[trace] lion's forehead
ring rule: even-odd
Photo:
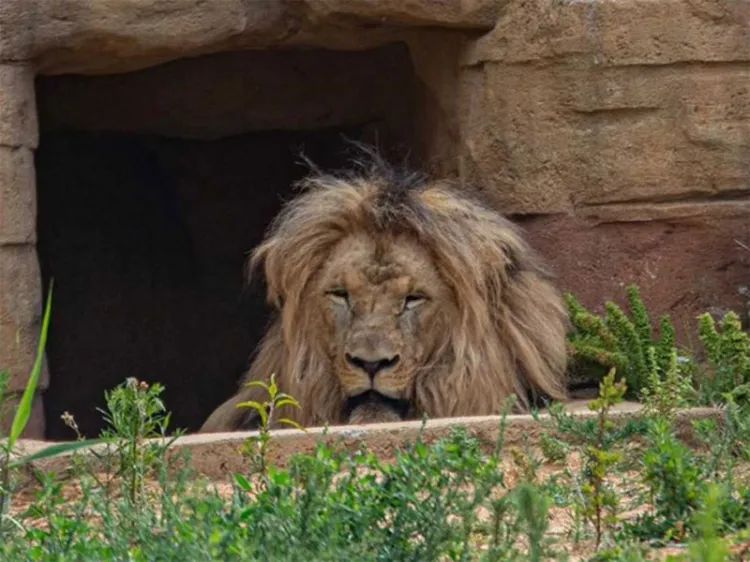
[[[399,278],[403,279],[405,275],[405,269],[403,265],[396,262],[374,263],[365,264],[361,269],[361,274],[366,278],[368,282],[374,285],[384,285],[389,286],[396,284],[392,282]]]
[[[350,289],[376,287],[379,294],[397,293],[412,290],[414,283],[421,281],[435,285],[441,281],[428,251],[415,242],[407,238],[392,238],[376,240],[369,236],[349,236],[336,246],[328,262],[324,276],[324,283],[342,283]]]

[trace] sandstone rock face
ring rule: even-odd
[[[0,146],[0,248],[4,245],[28,244],[36,242],[36,190],[33,153],[28,147],[14,147]]]
[[[38,261],[34,243],[36,239],[36,193],[33,152],[38,142],[38,128],[34,89],[34,71],[30,65],[20,63],[0,64],[0,369],[9,371],[10,379],[7,391],[12,394],[23,390],[36,357],[40,324],[41,284]],[[42,435],[44,426],[41,394],[36,399],[34,417],[25,434],[31,437]],[[39,392],[44,391],[49,381],[45,363],[39,381]],[[0,17],[9,14],[8,7],[0,8]],[[0,48],[5,46],[0,25]]]
[[[707,310],[717,316],[734,309],[747,322],[748,287],[750,283],[750,251],[737,241],[748,241],[748,212],[727,216],[708,208],[696,216],[650,221],[596,221],[579,217],[559,216],[538,217],[522,221],[531,241],[551,263],[563,288],[574,293],[590,310],[602,314],[605,300],[612,300],[627,309],[625,286],[637,282],[648,310],[654,312],[652,320],[657,321],[656,315],[669,314],[677,331],[678,340],[685,346],[698,346],[696,315]]]
[[[588,306],[600,309],[605,298],[623,302],[625,284],[638,282],[654,314],[671,313],[685,344],[689,334],[695,345],[695,317],[700,311],[745,311],[750,280],[750,63],[750,4],[744,2],[700,1],[559,2],[538,0],[508,3],[494,30],[469,44],[463,53],[458,115],[464,171],[501,210],[530,217],[526,222],[536,246],[552,260],[564,289],[576,292]]]
[[[13,147],[24,146],[34,149],[38,143],[38,126],[35,102],[34,79],[34,71],[32,66],[28,64],[0,64],[0,145]]]
[[[0,246],[0,357],[2,361],[2,368],[10,372],[9,392],[24,391],[27,377],[34,363],[40,325],[41,309],[40,305],[41,283],[38,260],[34,246],[30,244]],[[46,369],[40,376],[39,389],[45,389],[49,381]]]
[[[214,0],[202,3],[191,0],[68,0],[64,2],[48,2],[44,0],[5,0],[0,8],[0,32],[0,60],[24,60],[35,57],[43,73],[126,71],[179,58],[237,48],[266,48],[270,46],[311,45],[334,48],[360,48],[384,43],[402,27],[421,27],[475,30],[492,29],[503,4],[495,0],[392,0],[373,2],[369,0]]]
[[[465,52],[465,77],[462,115],[466,155],[473,173],[499,203],[512,212],[539,212],[568,211],[591,205],[646,201],[661,202],[748,196],[750,138],[750,5],[743,2],[580,2],[565,5],[541,0],[509,5],[495,30],[474,42]]]
[[[749,192],[747,156],[750,150],[750,65],[686,67],[578,69],[567,66],[552,69],[488,63],[481,68],[468,71],[466,87],[474,92],[463,114],[466,151],[473,177],[509,212],[536,213],[562,212],[595,205],[619,203],[664,202],[747,196]]]

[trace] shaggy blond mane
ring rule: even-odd
[[[415,174],[401,174],[378,161],[360,173],[339,176],[315,174],[302,181],[302,193],[284,208],[249,261],[249,271],[262,267],[267,285],[267,297],[277,312],[244,380],[267,380],[273,372],[281,389],[297,398],[303,407],[279,413],[307,426],[345,422],[340,411],[343,398],[320,340],[319,319],[310,305],[309,287],[336,244],[349,235],[365,233],[375,238],[408,235],[428,250],[439,273],[452,292],[459,313],[436,358],[432,356],[429,367],[434,373],[416,380],[413,411],[439,417],[498,414],[509,394],[517,394],[519,411],[529,408],[531,394],[560,400],[566,397],[565,375],[567,314],[563,301],[538,257],[525,241],[517,227],[489,207],[452,188],[447,182],[430,182]],[[227,431],[251,427],[250,410],[235,407],[239,401],[265,398],[258,388],[242,385],[237,394],[215,410],[200,431]]]

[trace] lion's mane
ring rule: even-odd
[[[259,399],[263,390],[243,384],[253,379],[267,380],[274,372],[280,389],[294,396],[302,406],[279,413],[307,426],[346,422],[341,417],[343,396],[320,342],[319,319],[310,303],[309,287],[334,245],[352,233],[367,233],[376,238],[400,233],[412,236],[428,249],[437,268],[453,294],[459,311],[438,357],[432,357],[433,375],[419,378],[414,393],[415,409],[432,417],[446,417],[499,414],[508,395],[516,394],[518,410],[528,409],[531,395],[565,399],[566,335],[568,320],[563,300],[539,257],[526,242],[517,227],[488,206],[443,182],[432,182],[415,173],[405,173],[378,160],[358,171],[337,175],[314,174],[301,182],[302,193],[285,206],[249,260],[249,272],[262,266],[267,286],[267,298],[277,311],[237,394],[222,405],[208,418],[201,431],[229,431],[250,427],[252,410],[237,407],[238,402]]]

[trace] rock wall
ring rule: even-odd
[[[8,407],[16,403],[35,360],[41,314],[41,282],[36,250],[36,192],[33,154],[39,140],[34,89],[34,70],[29,64],[4,62],[0,61],[0,370],[6,370],[11,374],[7,390],[11,395]],[[36,397],[28,427],[27,436],[38,436],[44,431],[44,415],[41,398]],[[50,384],[45,362],[39,381],[39,387],[42,392]],[[0,414],[0,424],[6,424],[4,410]]]
[[[672,314],[685,344],[689,331],[695,340],[695,314],[705,310],[746,312],[750,277],[750,2],[693,1],[561,2],[550,0],[533,0],[508,3],[494,30],[466,46],[461,61],[462,81],[458,112],[467,178],[479,184],[501,209],[520,214],[536,245],[552,260],[565,288],[576,292],[588,306],[599,308],[605,298],[623,302],[625,283],[640,283],[647,303],[655,312]]]
[[[243,0],[136,2],[129,0],[6,0],[0,3],[0,365],[11,366],[11,391],[20,391],[34,356],[41,305],[41,287],[36,249],[36,199],[33,154],[38,142],[34,74],[118,74],[182,58],[243,49],[298,49],[364,50],[397,42],[407,45],[413,66],[418,111],[410,116],[414,144],[426,166],[478,187],[497,207],[524,223],[533,241],[553,263],[563,287],[575,292],[594,309],[607,298],[622,302],[625,284],[638,281],[653,312],[671,312],[686,344],[698,311],[742,310],[747,306],[750,265],[750,2],[733,0],[364,0]],[[279,100],[260,89],[254,116],[225,119],[226,128],[264,117],[285,121],[285,113],[270,113],[259,106]],[[289,122],[316,120],[314,104],[298,114],[293,95],[287,99]],[[93,118],[81,98],[69,113],[80,121]],[[158,113],[153,117],[173,133],[181,124]],[[141,112],[130,125],[155,126]],[[32,432],[40,432],[44,421],[39,415]],[[197,77],[193,87],[209,84]],[[201,137],[219,132],[199,130]],[[299,88],[290,82],[278,88]],[[167,100],[168,91],[154,97]]]

